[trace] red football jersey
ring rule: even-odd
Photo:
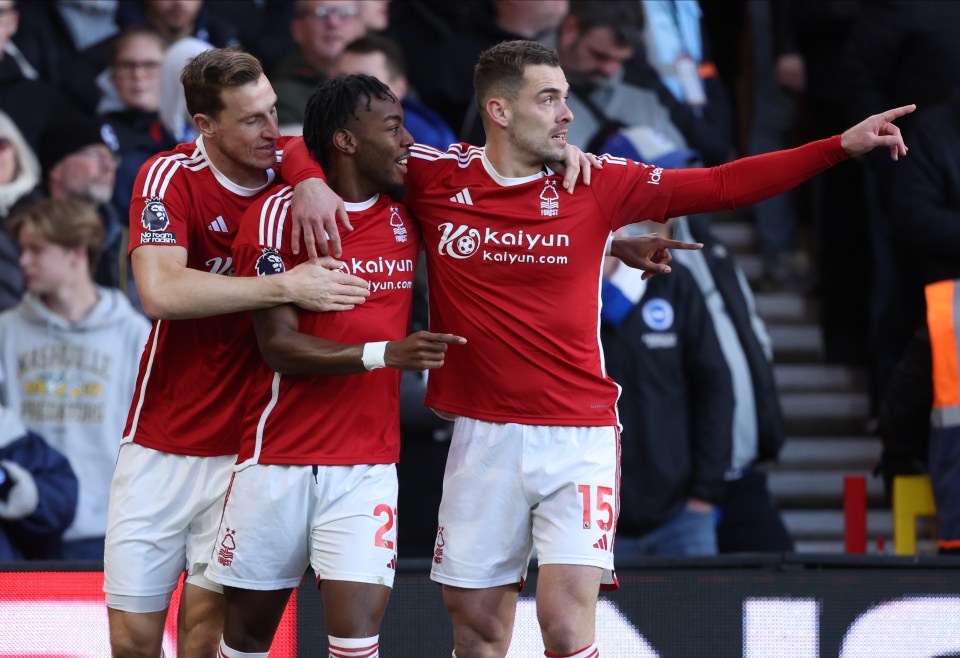
[[[123,438],[164,452],[203,456],[236,454],[245,388],[257,360],[256,345],[248,312],[197,319],[155,321],[141,360],[136,389]],[[262,188],[250,189],[236,185],[213,167],[205,152],[201,136],[195,143],[181,144],[175,150],[156,155],[141,167],[134,187],[130,210],[130,252],[142,245],[177,245],[188,249],[187,267],[226,276],[233,276],[231,246],[246,208],[270,188],[275,172],[268,172],[268,181]]]
[[[351,375],[327,376],[277,374],[260,358],[249,387],[238,463],[331,465],[390,463],[398,462],[400,445],[399,422],[400,371],[389,367]],[[299,311],[299,331],[331,341],[350,344],[400,339],[407,335],[412,309],[412,290],[420,244],[420,233],[405,207],[381,195],[366,202],[345,204],[354,230],[342,233],[342,261],[347,272],[368,280],[371,294],[363,304],[347,312],[314,313]],[[269,275],[287,270],[306,260],[306,253],[294,257],[290,245],[290,224],[286,219],[292,188],[280,187],[248,210],[233,248],[238,276]]]
[[[837,136],[790,151],[747,159],[712,169],[670,170],[603,155],[604,169],[593,172],[591,186],[578,185],[573,196],[561,189],[562,178],[548,169],[526,178],[504,178],[495,171],[481,148],[457,143],[444,152],[416,144],[409,161],[407,205],[420,222],[428,262],[431,330],[465,336],[469,344],[448,352],[444,367],[430,374],[425,404],[438,410],[488,421],[551,425],[599,426],[616,424],[619,388],[606,374],[599,334],[601,272],[607,242],[613,229],[643,220],[666,221],[669,217],[743,205],[779,193],[845,158]]]

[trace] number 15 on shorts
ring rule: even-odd
[[[582,529],[590,529],[596,511],[596,523],[600,530],[607,531],[611,529],[614,521],[614,511],[610,499],[614,496],[612,487],[603,486],[593,487],[581,483],[577,488],[582,497]]]

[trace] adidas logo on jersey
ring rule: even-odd
[[[593,547],[602,550],[609,550],[609,548],[606,534],[603,534],[597,542],[593,544]]]
[[[228,228],[222,216],[218,216],[215,220],[208,225],[208,229],[215,232],[228,232]]]
[[[468,188],[464,188],[454,196],[449,198],[450,202],[462,204],[470,206],[474,205],[470,194]]]

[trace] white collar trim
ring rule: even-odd
[[[273,183],[276,174],[272,168],[267,171],[267,181],[261,186],[254,188],[249,188],[241,186],[234,182],[216,168],[207,154],[204,145],[202,135],[199,135],[196,141],[197,146],[201,154],[219,183],[229,191],[240,196],[247,197],[251,197],[259,193]]]
[[[481,160],[484,168],[493,180],[498,184],[505,187],[514,186],[537,180],[553,175],[555,174],[548,166],[544,165],[544,170],[529,176],[523,177],[506,177],[501,175],[494,167],[487,157],[485,147],[482,152]]]
[[[344,201],[344,206],[347,212],[358,212],[366,210],[372,207],[379,200],[379,194],[376,194],[368,200],[361,202],[348,202]]]

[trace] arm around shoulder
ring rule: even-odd
[[[290,300],[293,295],[287,288],[288,277],[279,276],[265,277],[233,277],[197,270],[187,266],[187,250],[181,246],[139,246],[131,255],[134,274],[145,313],[151,318],[168,320],[207,317],[226,313],[256,309],[283,303]]]

